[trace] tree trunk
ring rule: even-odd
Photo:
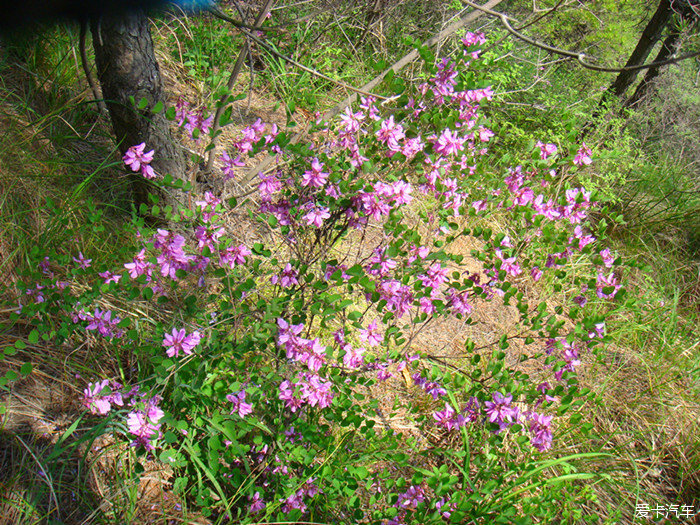
[[[660,38],[664,29],[670,20],[674,12],[671,6],[672,0],[661,0],[657,9],[645,28],[633,52],[625,65],[627,67],[641,65],[645,62],[653,48]],[[619,98],[623,96],[636,78],[639,70],[622,70],[608,90],[608,95],[613,95]]]
[[[657,66],[648,69],[646,74],[637,87],[633,95],[624,103],[624,107],[633,107],[648,93],[653,81],[661,72],[661,67]],[[665,40],[658,54],[653,62],[660,62],[669,59],[676,51],[680,37],[680,33],[675,29]]]
[[[186,179],[186,163],[181,147],[174,142],[170,129],[170,125],[163,112],[154,113],[152,109],[162,98],[162,83],[158,64],[156,60],[147,17],[141,10],[118,16],[104,17],[90,22],[98,77],[101,84],[103,96],[106,100],[119,149],[123,155],[130,146],[146,143],[146,151],[156,150],[151,166],[160,177],[169,174],[175,179]],[[153,193],[156,188],[139,174],[131,174],[136,204],[145,203],[149,192]],[[138,110],[132,100],[138,104],[144,97],[149,103],[144,109]],[[182,200],[184,195],[170,194],[165,196],[167,201]]]

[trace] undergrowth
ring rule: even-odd
[[[47,97],[58,105],[42,116],[15,102],[24,98],[4,86],[5,119],[13,138],[0,151],[3,191],[1,236],[6,284],[2,326],[4,407],[2,513],[16,523],[101,521],[127,523],[175,518],[216,522],[432,523],[633,522],[641,505],[692,506],[700,493],[698,436],[698,280],[691,249],[675,249],[674,237],[696,204],[683,199],[647,206],[670,172],[687,181],[683,168],[636,151],[640,140],[621,124],[605,139],[591,139],[593,163],[576,139],[576,115],[552,127],[554,140],[537,131],[537,121],[501,123],[498,102],[491,102],[487,120],[473,98],[489,100],[487,83],[498,62],[473,63],[462,68],[432,59],[425,49],[425,89],[408,82],[396,105],[382,108],[367,100],[334,123],[317,123],[308,145],[296,146],[274,128],[258,122],[227,148],[226,179],[241,173],[231,159],[269,151],[286,155],[273,174],[260,177],[255,197],[222,201],[212,194],[201,196],[195,210],[143,209],[163,220],[159,229],[107,201],[124,190],[102,191],[111,173],[101,161],[74,164],[69,143],[96,144],[78,131],[68,142],[59,122],[69,113],[72,128],[95,123],[82,99]],[[193,73],[216,90],[227,55],[223,31],[207,32],[186,55]],[[440,357],[419,338],[423,330],[453,331],[456,322],[464,335],[453,354]],[[326,89],[273,77],[288,104],[315,105]],[[509,318],[509,328],[476,322],[476,311],[492,309]],[[330,67],[343,57],[318,50],[309,63]],[[34,419],[16,419],[27,406],[15,400],[33,396]],[[479,150],[494,141],[497,161]],[[59,384],[52,403],[45,398],[52,382]],[[250,218],[221,219],[247,209]]]

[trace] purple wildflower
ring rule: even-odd
[[[244,245],[236,246],[229,246],[219,252],[219,262],[221,266],[226,266],[233,268],[237,265],[245,264],[247,258],[252,254],[251,250]]]
[[[282,271],[279,275],[276,274],[271,277],[272,284],[278,284],[284,288],[289,288],[295,285],[299,284],[297,277],[298,277],[298,271],[296,268],[292,267],[290,263],[287,263]]]
[[[227,395],[225,398],[233,404],[233,408],[231,414],[237,412],[240,417],[243,418],[248,414],[252,413],[253,409],[252,404],[246,403],[245,400],[246,392],[244,389],[237,392],[232,393]]]
[[[540,158],[543,160],[547,159],[548,157],[557,153],[557,145],[549,143],[546,144],[539,141],[536,143],[536,147],[539,147],[540,151]]]
[[[148,152],[144,152],[145,148],[145,143],[140,144],[129,148],[123,157],[123,160],[126,165],[130,167],[133,172],[140,172],[146,179],[152,179],[156,178],[156,175],[149,163],[153,160],[154,154],[154,149]]]
[[[109,380],[104,380],[96,383],[89,383],[87,389],[85,387],[82,404],[93,414],[106,415],[111,409],[111,405],[114,404],[120,406],[124,405],[121,393],[117,392],[104,394],[103,391],[109,384]]]
[[[172,333],[165,335],[162,345],[167,349],[166,354],[170,357],[178,357],[180,352],[182,352],[186,355],[190,355],[193,353],[193,349],[198,345],[201,339],[200,333],[196,331],[191,334],[187,335],[184,329],[177,330],[176,328],[173,328]]]
[[[590,149],[586,146],[585,142],[583,142],[580,149],[577,152],[574,158],[573,163],[578,166],[589,165],[593,162],[591,157],[592,153]]]
[[[328,179],[329,173],[323,171],[324,164],[318,161],[318,159],[314,158],[311,164],[311,170],[305,171],[302,177],[301,186],[308,186],[320,188],[326,184]]]
[[[82,252],[79,252],[78,257],[73,257],[73,261],[76,263],[79,268],[84,269],[88,269],[91,265],[92,259],[88,259],[83,256]]]
[[[330,213],[328,208],[318,206],[320,207],[315,207],[305,215],[304,214],[303,218],[310,226],[321,227],[324,220],[330,218]]]
[[[261,511],[266,507],[266,503],[262,499],[259,492],[256,491],[252,497],[249,497],[250,503],[248,510],[250,514],[254,514]]]
[[[367,329],[360,329],[360,340],[367,343],[370,347],[378,346],[382,343],[383,338],[377,326],[377,322],[378,321],[374,320],[368,325]]]
[[[106,272],[102,272],[98,273],[98,276],[103,277],[101,278],[105,279],[104,284],[117,283],[121,280],[122,276],[123,275],[117,274],[112,273],[114,272],[108,271],[104,271]]]
[[[552,416],[547,416],[533,412],[528,414],[529,428],[532,435],[531,440],[532,445],[540,451],[545,451],[552,447],[552,434],[550,426],[553,418]]]
[[[151,440],[159,435],[161,425],[160,421],[165,415],[163,411],[157,406],[158,398],[155,397],[147,401],[143,410],[135,410],[129,413],[126,421],[129,432],[137,437],[132,443],[133,446],[143,445],[148,450],[153,450],[153,446]]]
[[[504,396],[499,392],[494,392],[492,397],[494,401],[487,401],[484,403],[485,407],[485,412],[490,422],[495,423],[499,425],[499,431],[513,424],[519,418],[519,412],[517,408],[512,406],[512,394],[508,394]]]
[[[221,155],[222,160],[222,164],[221,170],[223,173],[225,179],[228,180],[235,178],[235,168],[245,166],[245,162],[242,161],[240,156],[234,157],[236,158],[231,158],[225,150]]]

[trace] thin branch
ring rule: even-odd
[[[213,122],[211,133],[211,149],[207,161],[207,170],[211,170],[214,162],[216,150],[216,140],[218,132],[220,128],[220,121],[224,111],[228,105],[228,100],[231,93],[242,68],[246,58],[250,52],[250,47],[249,40],[247,38],[246,43],[241,50],[228,80],[226,93],[220,98]],[[261,9],[255,21],[256,26],[262,25],[275,0],[267,0]],[[247,33],[245,29],[238,27],[242,32]]]
[[[584,53],[578,53],[554,47],[544,43],[535,40],[524,35],[512,27],[511,22],[516,22],[514,19],[502,13],[483,7],[479,6],[468,0],[463,0],[464,3],[489,15],[498,18],[505,29],[515,37],[533,46],[543,49],[552,53],[571,58],[576,59],[581,66],[587,69],[601,72],[614,73],[619,73],[625,71],[635,71],[677,63],[683,60],[700,56],[700,51],[695,52],[682,55],[678,57],[642,65],[629,66],[618,68],[600,66],[588,61],[588,56]]]
[[[351,91],[367,96],[371,96],[381,100],[388,100],[388,98],[359,89],[343,82],[332,78],[318,71],[308,67],[289,57],[279,52],[273,47],[262,40],[252,33],[243,28],[239,27],[240,31],[246,36],[255,42],[267,51],[276,57],[293,65],[317,77],[337,85]],[[209,7],[209,11],[215,16],[227,22],[235,21],[217,9]]]
[[[537,17],[533,20],[526,23],[518,27],[517,30],[521,31],[526,28],[531,26],[552,14],[568,0],[560,0],[557,4],[550,9],[546,10],[543,14]]]
[[[80,27],[79,48],[81,63],[86,79],[91,90],[99,111],[105,115],[107,112],[107,107],[102,96],[100,98],[97,87],[91,74],[90,68],[88,65],[88,59],[86,51],[86,38],[87,22],[81,21]]]

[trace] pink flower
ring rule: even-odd
[[[250,503],[248,510],[250,514],[254,514],[262,510],[266,507],[266,503],[262,499],[259,492],[255,492],[252,498],[249,497]]]
[[[496,255],[500,258],[502,262],[501,267],[502,270],[506,271],[507,274],[515,277],[515,276],[519,275],[522,271],[518,263],[516,263],[516,258],[515,256],[507,258],[504,256],[500,249],[497,248],[495,251]]]
[[[135,279],[142,275],[146,275],[150,277],[152,272],[153,266],[146,258],[145,249],[142,249],[134,258],[131,263],[125,263],[124,266],[128,271],[131,278]]]
[[[597,276],[596,293],[599,298],[613,299],[621,287],[622,287],[617,276],[612,271],[606,276],[603,272],[599,270]]]
[[[318,161],[318,159],[314,158],[311,164],[311,170],[306,170],[302,176],[301,186],[322,187],[326,184],[329,174],[329,173],[323,171],[324,164]]]
[[[295,413],[304,403],[302,399],[297,395],[296,384],[291,383],[289,380],[286,380],[280,384],[278,398],[283,401],[285,401],[285,406]]]
[[[107,396],[103,396],[102,392],[109,383],[108,379],[95,383],[89,383],[87,388],[84,389],[83,401],[82,404],[93,414],[106,415],[111,409],[111,404],[110,400]]]
[[[430,297],[422,297],[419,299],[421,311],[428,315],[432,315],[436,310],[435,305]]]
[[[445,409],[434,413],[433,417],[436,421],[438,425],[442,426],[448,430],[451,430],[456,425],[452,418],[455,416],[455,412],[453,408],[447,403],[445,403]]]
[[[144,152],[145,148],[145,143],[140,144],[129,148],[123,157],[123,160],[126,165],[130,167],[133,172],[141,172],[144,177],[148,179],[152,179],[156,178],[156,174],[150,166],[150,162],[153,160],[154,154],[154,149],[148,152]]]
[[[123,336],[124,331],[118,328],[118,325],[122,320],[116,316],[112,317],[112,311],[102,311],[99,309],[95,309],[94,314],[91,315],[84,312],[84,311],[79,314],[80,319],[89,321],[86,330],[96,330],[104,337],[114,337],[119,338]]]
[[[202,210],[202,217],[205,222],[209,222],[213,217],[217,215],[216,210],[217,205],[221,204],[221,199],[217,198],[214,194],[207,190],[204,195],[204,201],[196,201],[195,205]]]
[[[200,109],[199,111],[195,110],[188,111],[185,116],[186,120],[184,127],[193,139],[198,143],[201,141],[201,135],[208,133],[210,128],[213,123],[213,114],[206,118],[204,116],[204,110]]]
[[[583,141],[581,148],[577,152],[574,158],[573,163],[578,166],[589,165],[593,162],[591,157],[592,153],[590,149],[586,145]]]
[[[364,359],[363,355],[365,351],[364,347],[354,348],[350,344],[346,344],[342,346],[345,353],[343,357],[343,362],[345,366],[352,369],[360,367],[364,363]]]
[[[224,227],[216,228],[213,227],[209,228],[198,226],[195,231],[195,236],[198,242],[198,248],[201,252],[207,246],[211,251],[215,251],[215,246],[219,244],[220,238],[224,235],[225,231]]]
[[[535,145],[540,148],[540,156],[542,160],[546,159],[550,156],[556,154],[557,150],[558,150],[556,144],[546,143],[546,144],[539,141]]]
[[[370,347],[375,347],[380,345],[383,340],[383,337],[377,326],[377,323],[375,319],[368,325],[367,329],[360,329],[360,340],[367,343]]]
[[[390,152],[398,152],[402,149],[398,142],[405,137],[405,133],[401,124],[395,123],[393,115],[381,123],[380,130],[375,133],[379,141],[386,144]]]
[[[513,397],[511,393],[504,396],[499,392],[494,392],[492,397],[493,401],[487,401],[484,403],[485,407],[485,412],[490,422],[495,423],[499,425],[499,431],[515,423],[519,417],[519,410],[511,405]]]
[[[548,450],[552,445],[552,434],[550,426],[553,418],[552,416],[547,416],[533,412],[527,415],[530,422],[529,428],[532,435],[531,440],[532,445],[539,450],[542,451]]]
[[[486,39],[484,33],[480,31],[475,32],[467,32],[464,37],[461,41],[466,46],[481,45],[485,43]]]
[[[284,288],[289,288],[295,285],[299,284],[297,277],[298,277],[298,270],[291,266],[291,264],[287,263],[280,275],[272,275],[271,280],[272,284],[279,284]]]
[[[274,194],[282,189],[283,185],[281,181],[277,177],[275,174],[273,174],[266,176],[261,173],[259,175],[261,182],[259,186],[259,190],[261,198],[269,200]]]
[[[436,291],[447,281],[448,277],[449,269],[442,266],[441,262],[435,261],[428,268],[425,275],[419,275],[418,278],[425,287],[429,287]]]
[[[88,259],[83,256],[82,252],[79,252],[78,258],[73,257],[73,261],[82,269],[86,269],[90,267],[91,265],[92,259]]]
[[[124,155],[123,159],[126,165],[130,167],[135,172],[140,171],[142,164],[148,164],[152,161],[154,154],[154,149],[144,154],[145,146],[145,142],[138,145],[130,147]]]
[[[602,257],[604,265],[607,268],[611,268],[613,265],[616,258],[612,253],[611,253],[609,248],[605,248],[600,252],[600,256]]]
[[[170,357],[178,357],[181,351],[186,355],[190,355],[193,353],[193,349],[198,345],[201,339],[200,333],[196,331],[189,335],[187,335],[184,329],[178,330],[174,327],[171,334],[166,334],[162,344],[167,349],[166,354]]]
[[[128,414],[126,422],[129,432],[137,437],[132,443],[133,446],[143,445],[148,450],[153,450],[153,446],[151,440],[159,435],[161,425],[160,420],[164,417],[164,413],[157,405],[158,398],[153,398],[146,403],[144,410],[134,410]]]
[[[470,314],[472,310],[472,306],[468,303],[469,292],[467,291],[459,292],[451,288],[447,293],[449,300],[449,305],[455,314],[460,314],[465,316]]]
[[[113,282],[117,283],[121,280],[122,276],[123,275],[117,274],[115,274],[109,271],[104,271],[106,272],[102,272],[98,273],[98,276],[103,277],[101,278],[105,279],[104,284],[108,284]]]
[[[482,142],[488,142],[491,138],[495,136],[495,133],[491,130],[482,126],[483,127],[480,127],[478,132],[479,140]]]
[[[425,145],[419,136],[414,138],[410,138],[405,140],[401,153],[409,159],[413,158],[418,152],[422,151]]]
[[[433,147],[436,152],[444,156],[448,156],[452,154],[456,154],[464,149],[465,138],[457,136],[457,133],[449,129],[445,129],[435,143]]]
[[[233,407],[231,413],[237,412],[242,419],[248,414],[252,413],[253,409],[252,404],[246,403],[245,401],[246,391],[242,390],[227,395],[226,399],[232,403]]]
[[[247,258],[252,254],[251,250],[242,244],[236,247],[229,246],[220,252],[220,266],[227,266],[233,268],[237,265],[245,264]]]
[[[303,218],[309,225],[317,227],[321,227],[324,220],[330,218],[330,213],[328,208],[324,207],[316,207],[303,216]]]
[[[242,161],[240,155],[232,159],[225,150],[222,154],[222,159],[223,165],[220,170],[222,171],[226,180],[234,179],[235,175],[235,167],[240,167],[245,166],[245,163]]]
[[[575,227],[574,236],[569,238],[569,243],[573,245],[574,240],[578,240],[578,250],[580,251],[584,249],[588,244],[595,242],[596,238],[592,234],[586,233],[580,225]]]
[[[360,130],[361,122],[364,118],[364,113],[360,112],[353,113],[350,107],[347,107],[344,111],[340,116],[341,126],[342,132],[348,134],[352,134],[356,133]]]

